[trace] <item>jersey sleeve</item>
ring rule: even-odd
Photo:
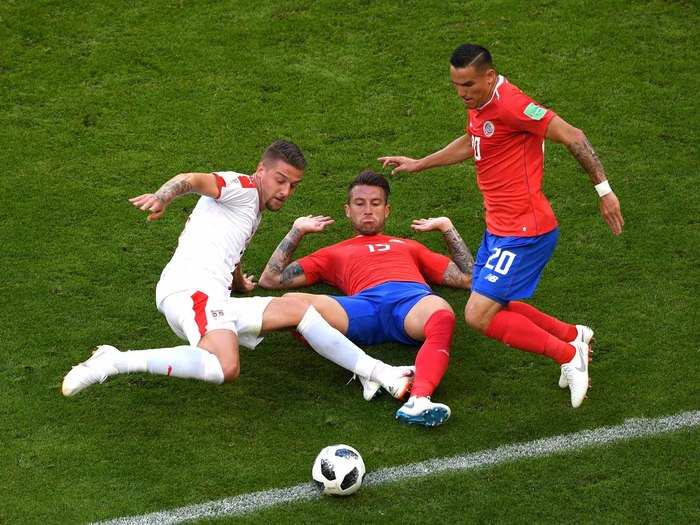
[[[320,281],[325,281],[333,286],[335,283],[331,271],[332,260],[329,246],[316,251],[302,258],[297,260],[303,271],[306,278],[306,283],[310,285]]]
[[[221,171],[217,172],[213,172],[219,191],[219,195],[216,199],[219,203],[231,206],[241,205],[249,202],[253,199],[257,199],[257,195],[256,186],[251,177],[236,172],[228,171]]]
[[[509,96],[507,100],[503,105],[504,111],[502,116],[505,121],[515,129],[533,134],[537,136],[544,137],[549,123],[557,114],[550,109],[545,108],[539,105],[532,99],[521,91],[517,90]]]
[[[426,279],[430,282],[438,284],[442,282],[446,268],[451,261],[449,257],[432,251],[420,243],[415,242],[414,247],[414,253],[418,263],[420,271]]]

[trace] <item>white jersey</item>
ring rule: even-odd
[[[162,273],[156,289],[156,303],[159,308],[164,299],[174,293],[186,290],[199,290],[216,299],[229,297],[232,274],[260,223],[261,215],[258,191],[251,177],[234,172],[216,172],[220,193],[218,198],[203,196],[199,199],[180,236],[176,251]]]

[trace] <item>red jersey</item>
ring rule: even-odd
[[[298,260],[304,272],[308,285],[322,280],[339,289],[347,295],[354,295],[366,289],[391,281],[426,283],[426,281],[440,283],[450,260],[447,256],[433,252],[417,241],[379,234],[370,236],[359,235],[355,237],[318,250],[309,255]]]
[[[501,236],[529,237],[547,233],[558,225],[549,202],[542,191],[544,152],[544,138],[548,125],[555,113],[538,105],[515,86],[499,75],[492,98],[478,109],[468,109],[468,124],[466,130],[471,137],[476,168],[478,186],[483,195],[487,229],[490,233]]]

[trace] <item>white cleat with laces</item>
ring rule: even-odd
[[[114,365],[115,357],[120,353],[118,349],[109,345],[101,345],[95,350],[90,358],[72,368],[65,377],[62,384],[62,394],[65,396],[72,396],[92,385],[98,383],[102,383],[111,375],[119,373]]]
[[[571,396],[571,404],[573,408],[578,408],[584,400],[589,386],[588,359],[589,347],[584,341],[576,341],[572,343],[576,351],[574,356],[570,362],[561,365],[562,372],[566,377]]]
[[[592,342],[594,335],[594,331],[590,327],[583,325],[576,325],[577,333],[575,340],[571,342],[582,341],[589,345],[589,353],[591,352]],[[566,376],[562,369],[560,376],[558,384],[560,388],[564,389],[568,387]]]

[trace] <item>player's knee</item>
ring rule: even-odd
[[[229,383],[234,381],[239,378],[240,372],[240,367],[238,363],[228,363],[226,364],[222,364],[222,368],[224,376],[224,382]]]
[[[485,333],[489,323],[489,320],[484,316],[482,312],[468,304],[465,308],[465,320],[468,326],[473,329],[481,333]]]
[[[293,317],[297,323],[301,320],[311,304],[301,297],[304,294],[287,294],[281,298],[285,301],[284,307],[287,313]]]

